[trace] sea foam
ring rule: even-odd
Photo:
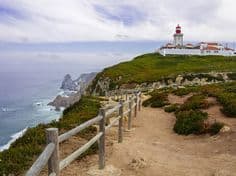
[[[11,136],[11,140],[6,144],[2,146],[0,146],[0,152],[1,152],[10,148],[10,145],[16,141],[16,140],[24,135],[28,128],[27,126],[26,128],[12,135]]]

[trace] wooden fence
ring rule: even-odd
[[[48,164],[48,176],[60,176],[60,171],[66,167],[77,158],[92,146],[96,142],[98,141],[98,146],[99,150],[98,152],[99,156],[99,160],[98,165],[99,165],[99,169],[103,169],[105,166],[105,135],[108,129],[115,125],[118,121],[118,142],[121,143],[123,139],[124,124],[123,123],[124,116],[127,115],[128,117],[128,130],[130,130],[132,125],[132,113],[135,118],[137,116],[137,112],[141,110],[141,91],[130,96],[126,96],[126,101],[120,99],[119,103],[110,109],[101,108],[99,114],[94,118],[59,136],[58,135],[58,128],[52,128],[46,129],[47,145],[44,150],[25,175],[28,176],[36,176],[40,174],[44,167]],[[85,144],[66,158],[60,161],[59,156],[59,143],[60,143],[66,140],[80,132],[86,128],[96,124],[99,124],[99,130],[96,136],[91,139]],[[110,124],[106,126],[106,118],[110,116],[118,110],[118,114],[115,118]]]

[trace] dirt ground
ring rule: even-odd
[[[106,169],[103,171],[97,171],[97,163],[98,159],[97,155],[88,156],[79,161],[74,162],[62,172],[61,176],[93,176],[110,176],[108,175],[116,176],[120,175],[121,176],[236,176],[236,119],[232,119],[225,117],[220,111],[220,107],[214,99],[208,99],[215,104],[207,110],[210,119],[224,122],[231,130],[214,136],[205,135],[197,136],[193,135],[185,136],[181,136],[174,133],[172,129],[175,122],[175,118],[174,114],[167,113],[162,109],[144,108],[139,112],[137,117],[133,119],[133,129],[130,131],[125,130],[123,143],[117,143],[117,127],[112,128],[107,134],[106,143]],[[171,95],[169,98],[172,103],[183,103],[187,97],[179,97]],[[67,153],[69,148],[77,141],[72,139],[66,145],[63,149]]]

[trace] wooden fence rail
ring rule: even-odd
[[[136,92],[135,94],[129,97],[125,94],[126,101],[120,99],[119,103],[110,109],[101,108],[99,114],[97,116],[90,120],[65,133],[58,136],[58,128],[50,128],[46,130],[47,144],[44,150],[28,171],[27,170],[26,176],[36,176],[40,174],[44,167],[48,164],[48,176],[60,176],[60,171],[66,167],[77,158],[87,150],[95,143],[98,141],[99,169],[103,169],[105,166],[105,135],[108,129],[109,129],[113,126],[118,123],[118,141],[120,144],[123,140],[124,123],[123,125],[124,116],[128,115],[128,130],[130,130],[132,126],[132,113],[135,118],[141,109],[141,92]],[[85,144],[64,159],[60,161],[59,154],[59,143],[64,141],[77,134],[86,128],[91,126],[98,123],[99,127],[99,131],[96,136],[91,139]],[[118,111],[118,115],[114,117],[115,119],[111,121],[109,125],[106,126],[106,118],[111,116],[113,113]]]

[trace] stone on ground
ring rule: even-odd
[[[112,165],[108,165],[102,170],[98,169],[98,166],[91,167],[88,171],[88,173],[87,171],[88,176],[120,176],[121,174],[121,170],[117,168],[116,168]]]

